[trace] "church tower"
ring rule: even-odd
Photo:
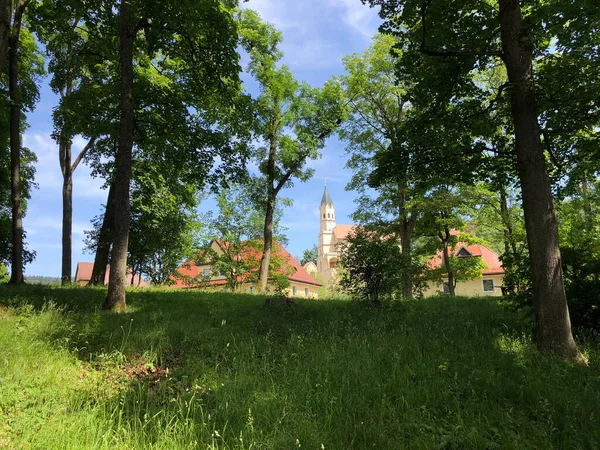
[[[325,187],[319,210],[320,214],[320,231],[318,243],[318,254],[317,263],[318,271],[324,278],[327,283],[331,277],[329,259],[336,250],[333,240],[333,230],[336,226],[335,215],[335,209],[326,185]]]

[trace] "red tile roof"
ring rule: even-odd
[[[273,246],[272,255],[281,257],[284,263],[281,268],[277,270],[279,274],[285,275],[289,280],[317,286],[323,286],[311,276],[308,273],[294,257],[278,242],[273,242]],[[190,287],[189,281],[195,280],[199,275],[199,266],[193,261],[187,261],[177,270],[184,277],[171,276],[171,280],[175,283],[170,286],[173,288],[181,288]],[[258,263],[262,257],[262,251],[247,246],[244,250],[243,258],[251,258]],[[226,284],[226,280],[220,279],[218,280],[211,280],[206,284],[213,285],[222,285]],[[246,282],[240,275],[238,282]],[[211,264],[209,262],[204,264]]]
[[[482,270],[483,275],[500,275],[505,273],[498,255],[494,251],[483,245],[477,244],[469,245],[460,241],[453,250],[453,254],[457,254],[460,250],[464,248],[474,257],[481,257],[487,268]],[[431,258],[427,264],[430,269],[440,268],[442,264],[442,251],[440,250]]]
[[[82,283],[86,284],[90,281],[93,269],[94,263],[90,262],[78,262],[76,267],[75,282],[78,283]],[[149,283],[142,278],[137,273],[134,277],[134,286],[147,287],[149,286]],[[108,285],[109,279],[110,265],[107,265],[105,275],[104,281],[103,285]],[[131,286],[131,269],[127,268],[126,286]]]
[[[342,240],[346,239],[349,234],[354,231],[355,227],[354,225],[340,224],[336,225],[333,229],[333,233],[336,237],[338,240]]]

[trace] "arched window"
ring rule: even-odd
[[[324,212],[323,217],[324,219],[326,217]]]
[[[327,213],[327,218],[330,218],[330,213]]]

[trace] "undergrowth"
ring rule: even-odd
[[[192,449],[245,449],[550,448],[598,448],[600,444],[600,346],[597,337],[589,336],[578,342],[591,361],[588,369],[539,355],[533,346],[529,321],[490,298],[434,298],[371,309],[346,301],[299,301],[293,308],[270,308],[260,296],[148,290],[128,291],[129,312],[117,315],[98,311],[106,291],[92,288],[0,287],[0,448],[61,449]]]

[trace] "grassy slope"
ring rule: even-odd
[[[129,313],[120,315],[97,312],[105,291],[82,288],[63,289],[33,286],[17,289],[1,286],[0,295],[0,323],[0,448],[70,449],[83,448],[251,448],[272,449],[503,448],[598,448],[600,444],[600,345],[590,339],[582,344],[591,361],[590,369],[567,365],[538,355],[530,342],[530,331],[521,318],[489,299],[436,299],[395,305],[383,310],[371,310],[344,301],[302,301],[293,309],[266,308],[261,297],[239,295],[146,291],[129,292]]]

